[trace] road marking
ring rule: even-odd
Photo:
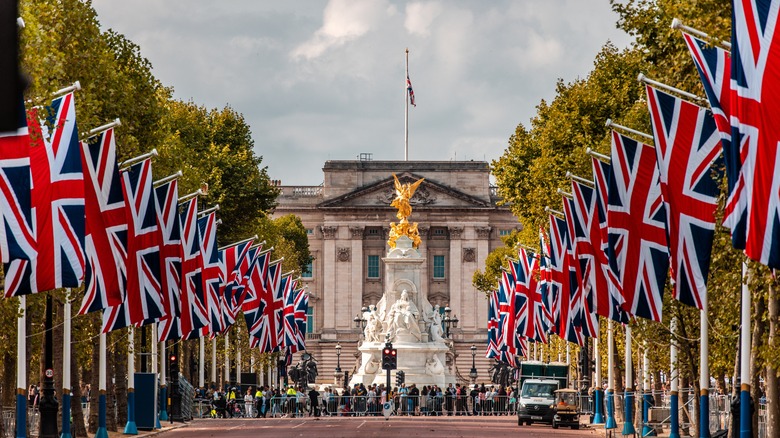
[[[364,425],[367,421],[365,420],[355,429],[358,429]]]
[[[302,426],[308,422],[305,421],[297,425],[292,427],[292,429],[298,428],[298,427]]]

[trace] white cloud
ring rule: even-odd
[[[553,65],[559,61],[562,54],[562,47],[559,41],[552,37],[544,37],[532,31],[528,36],[526,52],[531,65],[535,68]]]
[[[434,20],[439,16],[443,9],[441,3],[435,2],[419,2],[411,3],[406,6],[406,17],[404,25],[406,29],[410,34],[424,36],[430,35],[430,27]]]
[[[310,59],[319,57],[326,51],[333,47],[338,47],[363,36],[381,23],[382,19],[395,13],[395,9],[384,0],[362,0],[358,2],[347,0],[330,0],[323,13],[323,25],[309,40],[295,48],[292,53],[292,57]]]

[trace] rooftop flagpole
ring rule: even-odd
[[[409,50],[407,47],[405,51],[406,57],[406,86],[404,91],[405,97],[405,140],[404,157],[404,161],[408,161],[408,123],[409,101],[409,93],[408,89],[409,85],[409,79],[408,60]]]

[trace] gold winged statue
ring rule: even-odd
[[[391,248],[395,248],[397,239],[402,236],[407,236],[412,240],[414,248],[418,247],[421,241],[417,227],[417,223],[409,223],[408,218],[411,214],[412,210],[410,200],[421,183],[423,182],[424,178],[411,183],[402,184],[393,173],[396,196],[390,204],[398,210],[396,216],[400,221],[398,224],[391,223],[391,229],[388,243]]]

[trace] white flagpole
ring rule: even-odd
[[[603,406],[602,400],[603,396],[602,386],[601,361],[599,350],[599,346],[600,342],[599,338],[594,338],[593,348],[593,352],[595,365],[593,387],[594,385],[594,413],[593,424],[604,424],[604,419],[602,406]]]
[[[741,329],[740,352],[740,423],[739,427],[740,433],[740,438],[750,438],[752,435],[752,411],[750,389],[751,389],[750,380],[751,340],[751,297],[750,292],[746,283],[748,275],[748,269],[747,262],[743,261],[742,269],[741,310]]]
[[[205,388],[205,340],[202,336],[199,339],[199,388]]]
[[[632,348],[631,344],[632,340],[632,330],[629,324],[626,324],[625,329],[625,391],[624,426],[622,434],[624,435],[634,435],[636,432],[633,423],[633,378],[631,369],[632,365]]]
[[[168,421],[167,404],[167,370],[168,364],[165,343],[164,341],[160,342],[159,357],[161,366],[160,371],[160,388],[161,392],[160,401],[161,407],[159,417],[160,421]]]
[[[155,383],[154,388],[154,399],[155,407],[154,409],[155,425],[156,430],[161,428],[159,420],[157,399],[158,400],[159,395],[158,390],[159,382],[157,381],[159,368],[158,365],[158,349],[157,338],[158,340],[157,323],[152,324],[151,357],[151,371],[153,375],[153,379]]]
[[[135,405],[134,382],[134,374],[135,370],[134,363],[135,358],[134,349],[134,329],[131,325],[128,329],[128,350],[127,373],[128,386],[127,401],[127,422],[124,430],[124,434],[137,435],[137,428],[135,422]]]
[[[610,318],[608,321],[608,366],[607,364],[608,372],[607,405],[607,417],[605,427],[607,430],[616,428],[616,423],[614,415],[614,392],[615,386],[614,363],[614,322]]]
[[[670,328],[671,332],[670,361],[670,438],[680,438],[679,429],[679,398],[678,394],[679,386],[677,366],[677,359],[678,353],[677,349],[676,330],[677,322],[676,317],[672,317]]]
[[[701,298],[702,302],[702,309],[700,312],[700,392],[699,438],[710,438],[709,421],[709,398],[708,394],[709,382],[708,347],[708,300],[707,293],[703,293]]]
[[[225,344],[225,371],[224,378],[228,387],[231,383],[230,378],[230,368],[229,345],[229,332],[225,332],[225,338],[224,336]]]
[[[408,121],[409,103],[408,80],[409,76],[408,65],[408,58],[409,50],[410,49],[406,48],[406,76],[404,84],[405,106],[405,140],[404,157],[404,161],[408,161]]]
[[[26,377],[27,373],[26,350],[26,296],[22,295],[18,297],[19,299],[19,311],[20,315],[17,320],[17,389],[16,412],[16,438],[26,438],[27,434],[26,426],[27,416],[27,405],[26,407],[27,398]]]
[[[98,427],[95,438],[108,438],[106,426],[106,345],[106,334],[101,332],[99,340],[99,362],[98,366],[99,380],[99,400]]]
[[[63,345],[63,373],[62,414],[62,431],[61,438],[71,438],[71,426],[70,422],[71,408],[71,320],[72,318],[71,289],[66,289],[66,294],[64,306]]]
[[[212,338],[212,350],[211,379],[211,383],[215,388],[215,390],[218,389],[217,381],[217,343],[216,338]]]

